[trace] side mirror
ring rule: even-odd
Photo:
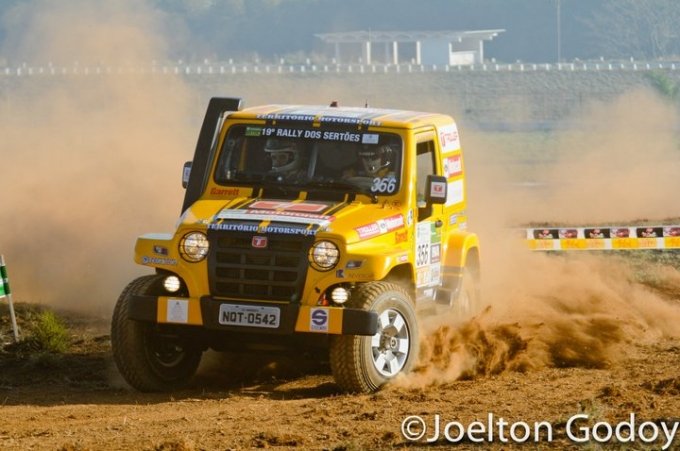
[[[186,189],[188,185],[192,166],[192,161],[188,161],[184,163],[182,175],[182,186],[185,190]]]
[[[448,185],[446,177],[435,175],[427,175],[425,198],[427,205],[438,204],[445,204],[447,199],[447,191]]]

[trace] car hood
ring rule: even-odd
[[[358,202],[344,202],[250,198],[233,200],[225,205],[223,201],[198,201],[189,211],[183,222],[204,223],[209,231],[227,231],[266,234],[278,234],[312,236],[324,232],[340,236],[347,242],[359,241],[372,238],[405,227],[409,221],[395,205],[385,203],[369,204]]]

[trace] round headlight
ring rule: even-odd
[[[320,241],[314,244],[310,251],[310,264],[317,269],[323,271],[327,271],[333,268],[338,262],[340,253],[338,247],[333,242],[324,240],[325,241]]]
[[[209,245],[207,237],[204,233],[198,232],[192,232],[184,236],[180,243],[180,253],[184,259],[190,262],[198,262],[202,260],[207,256]]]
[[[180,279],[176,276],[175,275],[171,275],[171,276],[166,277],[163,282],[164,287],[168,292],[173,293],[177,292],[180,289],[181,285]]]

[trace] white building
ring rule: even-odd
[[[388,64],[397,64],[405,62],[412,62],[416,64],[468,65],[482,63],[484,59],[484,41],[489,41],[506,30],[500,28],[493,30],[463,31],[355,31],[319,34],[315,35],[326,43],[334,46],[334,56],[336,63],[348,63],[358,61],[367,64],[381,63]]]

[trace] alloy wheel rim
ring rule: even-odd
[[[403,315],[395,309],[387,309],[380,314],[378,318],[378,332],[371,339],[372,361],[375,368],[382,376],[389,378],[396,376],[403,368],[407,360],[410,346],[410,335],[408,327]]]

